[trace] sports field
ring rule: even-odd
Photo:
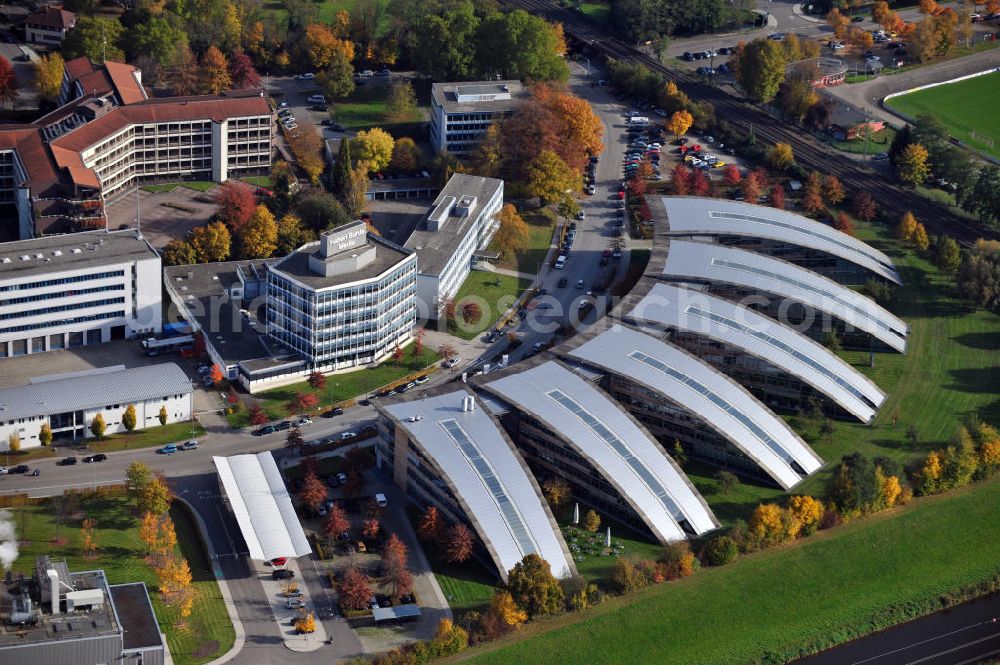
[[[912,117],[927,112],[939,118],[948,128],[953,137],[992,154],[1000,154],[1000,115],[996,111],[1000,103],[1000,71],[991,74],[931,88],[893,98],[887,102],[888,106]],[[979,134],[986,138],[978,139]],[[991,139],[994,145],[989,145]]]

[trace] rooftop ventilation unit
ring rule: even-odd
[[[60,250],[55,250],[52,252],[53,256],[59,257],[58,256],[63,256],[63,252]]]
[[[2,262],[2,263],[6,264],[11,263],[11,259],[8,257],[3,257]]]
[[[28,255],[22,255],[20,258],[21,261],[29,261],[31,257]]]
[[[74,248],[70,251],[74,254],[79,254],[83,251],[79,248]]]

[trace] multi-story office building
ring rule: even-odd
[[[431,104],[431,142],[435,152],[446,152],[454,154],[464,154],[473,150],[483,137],[490,125],[511,114],[529,94],[518,80],[457,83],[436,83],[432,85]]]
[[[417,297],[422,317],[437,318],[447,302],[456,294],[470,273],[474,254],[488,245],[499,226],[497,214],[503,204],[504,184],[502,180],[455,173],[435,200],[426,216],[407,239],[405,246],[415,252],[419,258],[419,271]]]
[[[318,241],[307,244],[271,266],[267,274],[267,321],[269,338],[297,352],[307,362],[309,370],[334,371],[379,361],[410,340],[416,317],[417,255],[368,232],[365,222],[357,221],[326,232]]]
[[[145,584],[140,582],[110,585],[103,571],[70,572],[65,562],[53,560],[44,555],[36,559],[32,577],[10,576],[0,583],[0,665],[23,665],[27,663],[43,663],[47,665],[94,665],[115,663],[143,665],[162,665],[168,661],[166,648]]]
[[[61,94],[62,106],[30,124],[0,126],[0,204],[12,204],[17,210],[18,227],[5,229],[10,237],[28,238],[40,234],[90,229],[105,226],[104,204],[140,182],[199,178],[217,181],[270,172],[273,112],[260,90],[230,91],[226,94],[185,97],[148,98],[142,85],[140,71],[128,65],[111,62],[98,66],[84,57],[66,62]]]
[[[0,244],[0,358],[50,351],[157,334],[161,329],[161,299],[162,277],[160,257],[136,231],[87,232]]]
[[[26,41],[30,43],[38,43],[50,45],[60,45],[67,34],[76,24],[76,15],[72,12],[65,10],[60,7],[48,6],[43,6],[27,17],[24,24]]]
[[[121,419],[129,405],[134,406],[136,413],[136,429],[160,426],[161,408],[166,412],[166,423],[185,422],[191,419],[192,382],[174,362],[127,369],[121,365],[63,374],[31,378],[31,383],[0,389],[0,435],[5,443],[11,434],[17,434],[23,448],[38,447],[40,443],[38,435],[43,424],[48,423],[55,439],[75,440],[93,437],[90,427],[98,413],[105,422],[107,435],[126,431]]]

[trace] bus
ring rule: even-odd
[[[142,341],[142,347],[147,356],[153,356],[181,351],[192,350],[194,346],[194,337],[190,335],[158,339],[150,337]]]

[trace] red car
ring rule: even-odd
[[[618,198],[619,200],[623,200],[624,198],[624,191],[619,191],[618,194]]]
[[[255,191],[255,196],[266,197],[272,197],[274,193],[270,190],[262,187],[257,187]]]
[[[287,557],[278,557],[271,560],[270,564],[275,567],[281,567],[287,565]]]

